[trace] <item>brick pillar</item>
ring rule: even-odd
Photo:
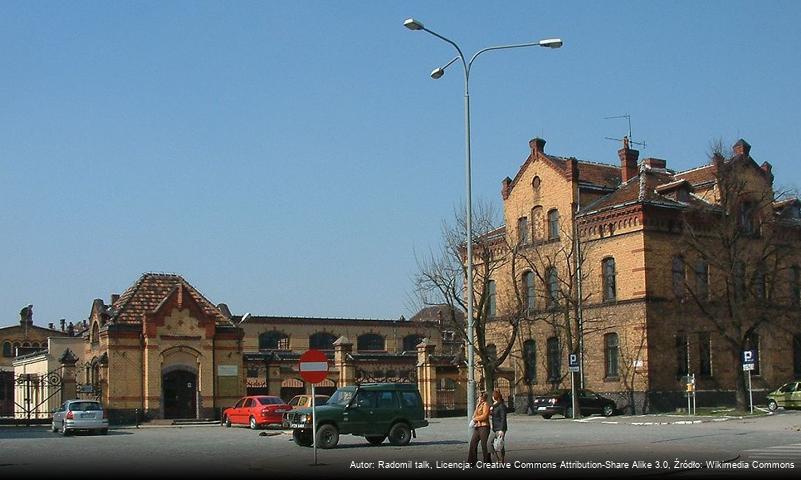
[[[280,396],[281,393],[282,381],[280,366],[279,364],[274,364],[268,363],[266,367],[267,371],[267,375],[268,393],[275,396]]]
[[[77,377],[76,364],[78,359],[70,349],[67,348],[59,360],[61,365],[60,369],[61,381],[61,404],[62,402],[76,398],[77,384]]]
[[[339,387],[355,384],[355,368],[350,357],[353,345],[346,337],[342,336],[334,342],[335,353],[334,356],[334,362],[336,367],[339,372],[339,378],[336,386]]]
[[[431,355],[433,355],[436,346],[430,339],[426,338],[421,343],[417,345],[417,352],[418,356],[417,367],[418,388],[422,397],[424,408],[427,416],[430,417],[436,416],[437,404],[437,375],[436,368],[431,361]]]

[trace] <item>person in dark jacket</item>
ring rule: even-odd
[[[506,433],[508,429],[507,422],[507,408],[504,402],[504,399],[500,391],[496,389],[493,392],[493,402],[490,408],[491,427],[492,433],[489,438],[488,445],[491,455],[495,461],[503,463],[505,460],[505,447]]]

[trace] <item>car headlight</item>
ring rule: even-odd
[[[299,423],[306,423],[307,419],[307,415],[305,414],[301,414],[299,418]]]

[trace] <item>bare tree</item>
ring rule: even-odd
[[[737,373],[735,392],[737,407],[742,410],[747,406],[746,384],[742,366],[741,352],[754,347],[753,340],[760,330],[767,326],[781,326],[791,312],[790,290],[784,280],[790,270],[790,258],[796,246],[791,245],[788,227],[774,213],[774,202],[777,196],[772,187],[772,179],[769,169],[763,174],[746,153],[724,161],[722,142],[713,144],[712,159],[716,169],[716,187],[715,198],[697,202],[683,213],[682,250],[695,257],[696,266],[690,268],[691,275],[685,278],[683,288],[675,295],[691,299],[690,304],[722,339]],[[717,280],[709,283],[709,277]]]
[[[576,233],[573,222],[560,224],[558,241],[552,239],[535,242],[530,246],[518,249],[517,255],[523,265],[535,274],[539,282],[544,288],[537,292],[538,304],[542,307],[531,313],[525,321],[529,329],[532,323],[543,322],[552,328],[554,337],[559,338],[559,359],[566,358],[565,350],[571,353],[581,353],[584,336],[599,332],[608,327],[608,318],[586,311],[581,307],[591,299],[591,294],[582,290],[582,286],[586,286],[590,273],[587,261],[593,248],[593,243],[579,242]],[[562,383],[568,374],[550,364],[546,354],[546,373],[548,380],[555,387]]]
[[[489,392],[494,388],[497,369],[509,356],[519,331],[520,307],[522,303],[518,286],[514,283],[518,246],[510,244],[505,227],[501,226],[495,209],[485,202],[477,202],[473,215],[473,240],[474,265],[473,272],[474,300],[473,306],[474,348],[480,360],[485,387]],[[442,222],[442,247],[429,253],[425,258],[418,257],[418,272],[415,277],[415,291],[423,305],[443,304],[449,306],[450,317],[446,322],[466,343],[468,339],[466,323],[456,313],[461,312],[467,318],[466,280],[467,276],[466,249],[466,223],[463,209],[456,209],[453,222]],[[496,299],[495,284],[508,271],[515,288],[516,301],[500,302]],[[496,345],[493,340],[502,340],[502,345]]]

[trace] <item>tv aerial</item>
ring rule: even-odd
[[[631,119],[631,114],[623,114],[623,115],[604,117],[604,119],[621,119],[625,118],[628,122],[628,135],[621,139],[619,138],[605,137],[605,139],[614,141],[623,142],[626,148],[630,144],[637,145],[645,149],[646,145],[645,141],[634,141],[632,136]]]

